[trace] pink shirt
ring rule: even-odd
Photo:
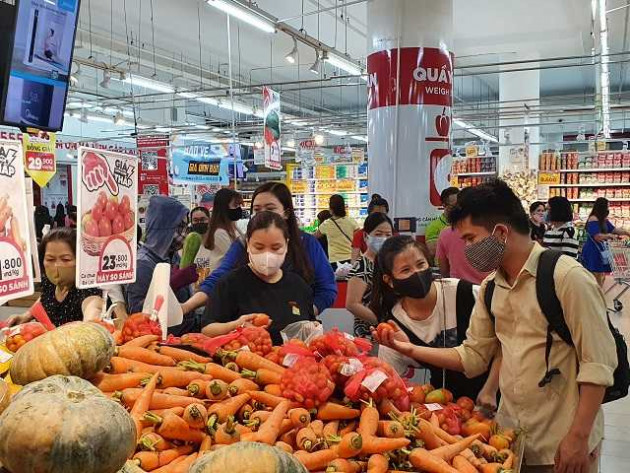
[[[490,273],[482,273],[473,268],[468,261],[465,255],[465,243],[458,233],[449,226],[441,232],[438,240],[436,252],[436,258],[441,261],[448,261],[450,269],[449,277],[466,280],[475,284],[479,284]]]

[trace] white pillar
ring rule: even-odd
[[[522,146],[525,141],[525,129],[529,130],[529,143],[540,143],[540,127],[527,125],[538,124],[540,119],[537,112],[540,101],[540,70],[531,71],[505,72],[500,73],[499,83],[500,116],[499,120],[500,130],[499,137],[501,143],[506,143],[509,134],[509,140],[514,146],[501,146],[499,157],[499,173],[513,169],[515,163],[510,161],[510,152],[513,148]],[[529,163],[525,163],[525,167],[529,166],[530,169],[536,169],[541,148],[537,145],[531,145],[524,150],[529,157]],[[532,63],[527,67],[535,67]],[[527,106],[531,110],[528,114]]]
[[[452,39],[453,0],[371,0],[368,4],[368,104],[369,174],[370,190],[381,194],[389,200],[395,217],[416,217],[420,219],[419,233],[423,233],[424,224],[438,213],[440,191],[449,186],[449,176],[451,164],[450,143],[453,73]]]

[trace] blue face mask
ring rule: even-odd
[[[378,253],[387,239],[387,237],[384,237],[367,235],[367,242],[368,248],[372,250],[374,253]]]

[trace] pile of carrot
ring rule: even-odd
[[[415,411],[401,412],[385,401],[376,406],[373,402],[352,403],[343,399],[334,399],[308,411],[304,406],[283,397],[279,386],[284,367],[249,351],[239,351],[223,357],[223,365],[209,357],[200,356],[181,348],[158,345],[158,336],[145,335],[118,347],[108,367],[92,380],[93,384],[129,410],[137,429],[137,450],[130,460],[142,471],[161,473],[187,473],[190,466],[199,456],[237,442],[259,442],[274,446],[292,454],[310,471],[332,473],[393,473],[407,471],[422,471],[430,473],[509,473],[516,465],[515,455],[510,448],[497,449],[487,444],[483,435],[453,436],[442,429],[436,416],[419,415]],[[515,435],[505,435],[512,448]]]

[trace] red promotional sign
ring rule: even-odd
[[[368,109],[398,105],[417,105],[422,104],[452,107],[453,69],[453,56],[447,51],[437,48],[428,48],[414,47],[380,51],[372,54],[368,58]],[[400,85],[398,87],[397,72],[400,63]],[[400,50],[400,62],[397,56]]]
[[[139,169],[139,176],[138,189],[140,194],[155,195],[169,195],[168,180],[168,167],[167,165],[170,142],[168,136],[162,135],[156,136],[137,137],[137,146],[140,158]]]

